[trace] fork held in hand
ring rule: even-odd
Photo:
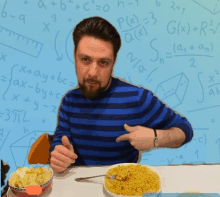
[[[77,181],[85,180],[86,179],[93,178],[97,177],[104,176],[108,177],[114,180],[118,180],[116,177],[116,175],[100,175],[96,176],[88,177],[78,178],[74,179]],[[125,178],[121,180],[118,181],[123,181],[127,179]]]

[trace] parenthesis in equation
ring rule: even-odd
[[[57,46],[56,41],[57,43],[57,37],[59,33],[59,31],[58,31],[55,37],[55,51],[58,57],[57,60],[60,61],[62,60],[63,56],[63,54],[61,54],[61,58],[59,55],[57,51]]]
[[[157,55],[157,58],[155,60],[149,59],[154,62],[158,60],[159,56],[158,51],[152,47],[152,43],[155,39],[156,40],[158,39],[156,38],[152,40],[151,39],[150,45],[152,49],[156,51]]]
[[[133,16],[137,19],[137,23],[139,23],[138,17],[137,16],[133,14]]]
[[[146,34],[147,37],[147,32],[144,26],[142,26]]]
[[[179,31],[180,23],[179,21],[177,31],[178,31],[178,35],[179,35]]]
[[[136,30],[134,30],[134,32],[136,39],[140,41],[137,36],[136,34]]]
[[[11,85],[12,81],[12,77],[13,69],[17,66],[19,65],[18,64],[14,65],[11,69],[11,77],[9,81],[10,81],[9,85],[4,94],[3,95],[3,99],[6,100],[5,98],[4,98]]]
[[[68,39],[73,30],[73,28],[69,33],[66,39],[65,48],[66,54],[70,62],[74,64],[74,63],[70,58],[67,51],[67,45]]]
[[[214,47],[211,41],[212,52],[214,48]]]
[[[126,16],[126,21],[129,26],[131,26],[128,21],[128,16]]]
[[[198,79],[200,83],[202,89],[203,97],[202,101],[199,101],[197,98],[197,102],[202,103],[204,100],[204,91],[203,86],[199,77],[199,75],[203,72],[199,72],[201,73],[198,73]]]
[[[189,35],[190,31],[190,24],[188,22],[188,30],[189,28],[187,35]]]
[[[173,49],[176,54],[175,46],[175,44],[174,42]]]
[[[206,145],[207,137],[206,139],[206,134],[204,132],[205,144],[203,145]]]

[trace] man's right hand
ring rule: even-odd
[[[75,163],[75,159],[79,158],[78,157],[74,152],[73,146],[71,145],[67,136],[63,136],[62,139],[62,141],[63,145],[56,145],[54,149],[51,153],[50,164],[51,168],[56,171],[61,172],[65,171],[72,163]]]

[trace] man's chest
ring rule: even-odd
[[[70,123],[70,127],[73,138],[80,139],[100,140],[113,141],[118,137],[124,134],[129,133],[125,130],[124,125],[125,123],[132,126],[143,125],[144,121],[143,117],[141,115],[137,116],[137,111],[134,109],[128,109],[123,111],[120,109],[90,109],[88,110],[82,109],[71,112],[70,119],[69,118]]]

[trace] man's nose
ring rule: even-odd
[[[95,62],[93,62],[90,66],[89,71],[88,75],[89,73],[90,78],[95,78],[97,76],[98,72],[98,64]]]

